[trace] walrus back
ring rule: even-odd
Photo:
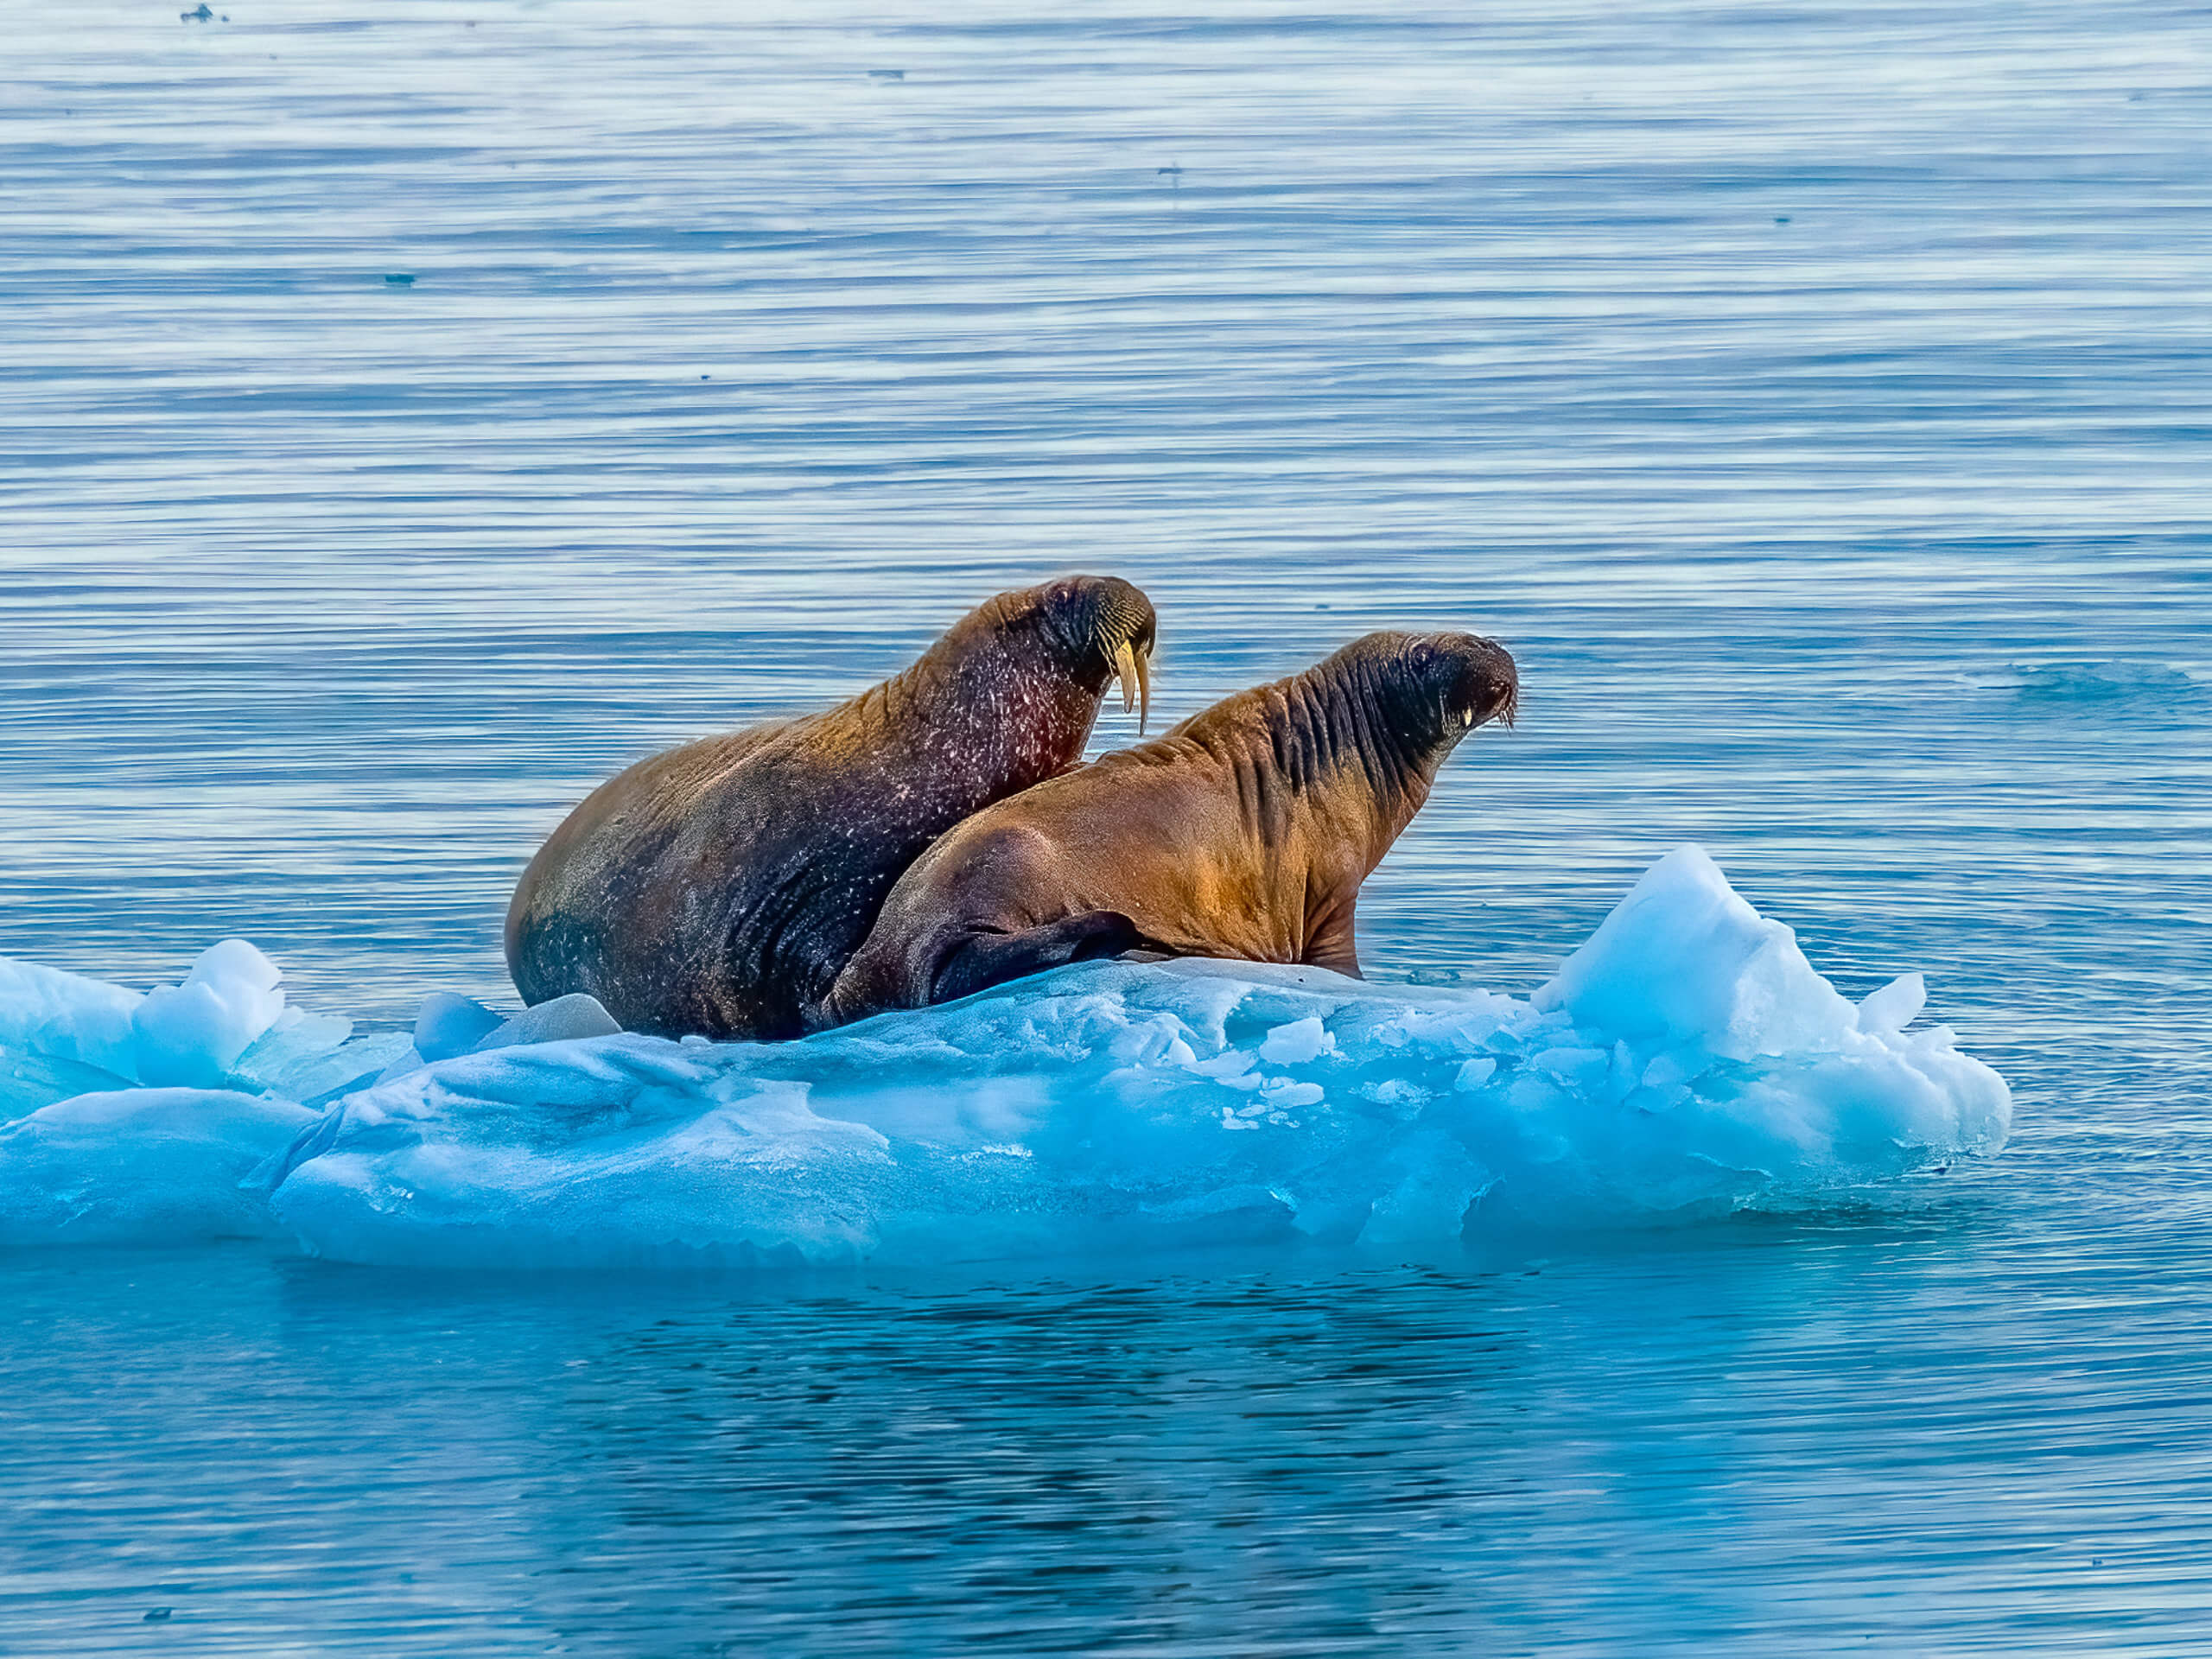
[[[518,989],[531,1004],[579,989],[595,996],[626,1028],[661,1034],[773,1040],[804,1035],[812,1009],[866,938],[894,882],[938,834],[982,803],[965,784],[926,787],[906,774],[914,760],[907,734],[882,726],[882,697],[875,691],[823,714],[683,747],[639,763],[594,793],[550,837],[518,885],[507,924],[508,963]]]
[[[626,1028],[670,1033],[716,1030],[727,1019],[728,998],[709,994],[721,966],[716,921],[734,907],[742,910],[764,851],[773,853],[776,790],[760,761],[801,734],[811,721],[790,721],[706,739],[642,760],[592,792],[547,839],[519,881],[506,918],[505,945],[511,974],[528,1004],[581,990],[595,996]]]

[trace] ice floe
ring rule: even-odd
[[[1812,1204],[2005,1142],[2012,1109],[2005,1084],[1940,1027],[1910,1030],[1926,989],[1910,973],[1853,1006],[1810,966],[1787,927],[1758,916],[1700,849],[1682,848],[1656,865],[1553,979],[1524,1000],[1475,989],[1358,982],[1322,970],[1214,962],[1083,964],[938,1009],[893,1014],[786,1045],[710,1044],[622,1034],[589,998],[565,998],[505,1020],[459,996],[432,995],[413,1032],[353,1036],[349,1021],[289,1007],[268,959],[237,940],[212,949],[178,988],[144,996],[79,976],[0,960],[0,1241],[144,1240],[269,1232],[343,1260],[548,1267],[1020,1257],[1214,1241],[1406,1249],[1510,1229],[1642,1225],[1759,1205]]]

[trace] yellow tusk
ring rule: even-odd
[[[1140,671],[1136,665],[1139,660],[1133,645],[1125,640],[1115,645],[1110,657],[1111,664],[1121,684],[1123,712],[1128,712],[1135,705],[1135,683]]]
[[[1135,652],[1134,656],[1135,676],[1139,693],[1140,736],[1144,734],[1148,721],[1150,690],[1148,652]]]

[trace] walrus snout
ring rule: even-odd
[[[1469,730],[1495,718],[1510,728],[1517,709],[1517,667],[1510,653],[1494,640],[1471,635],[1454,636],[1451,653],[1459,663],[1459,672],[1447,703],[1452,715]]]
[[[1134,584],[1117,577],[1074,575],[1052,584],[1046,591],[1045,603],[1069,648],[1090,653],[1102,685],[1119,679],[1123,712],[1139,709],[1141,735],[1148,721],[1151,657],[1156,640],[1156,615],[1149,601]]]
[[[1436,726],[1435,736],[1453,743],[1468,732],[1494,718],[1511,725],[1517,705],[1517,671],[1510,653],[1495,640],[1463,632],[1398,637],[1402,642],[1396,671],[1404,715],[1417,728]]]

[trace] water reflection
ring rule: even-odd
[[[2116,1331],[2156,1281],[2140,1249],[2068,1274],[2062,1241],[2000,1237],[1967,1205],[1916,1225],[1769,1222],[1570,1249],[1544,1259],[1305,1274],[1201,1258],[1186,1271],[1013,1282],[842,1276],[787,1281],[438,1280],[237,1255],[17,1263],[10,1276],[24,1345],[10,1357],[12,1570],[49,1588],[16,1608],[41,1651],[92,1651],[156,1593],[176,1607],[168,1640],[209,1653],[372,1630],[379,1651],[631,1650],[644,1629],[658,1651],[1433,1651],[1440,1644],[1630,1643],[1899,1642],[1940,1625],[1948,1648],[1993,1651],[2092,1626],[2115,1594],[2171,1599],[2202,1580],[2176,1547],[2210,1519],[2190,1395],[2167,1356],[2207,1335],[2202,1313]],[[108,1379],[94,1422],[49,1383],[95,1370]],[[2050,1363],[2088,1341],[2101,1355],[2094,1377]]]

